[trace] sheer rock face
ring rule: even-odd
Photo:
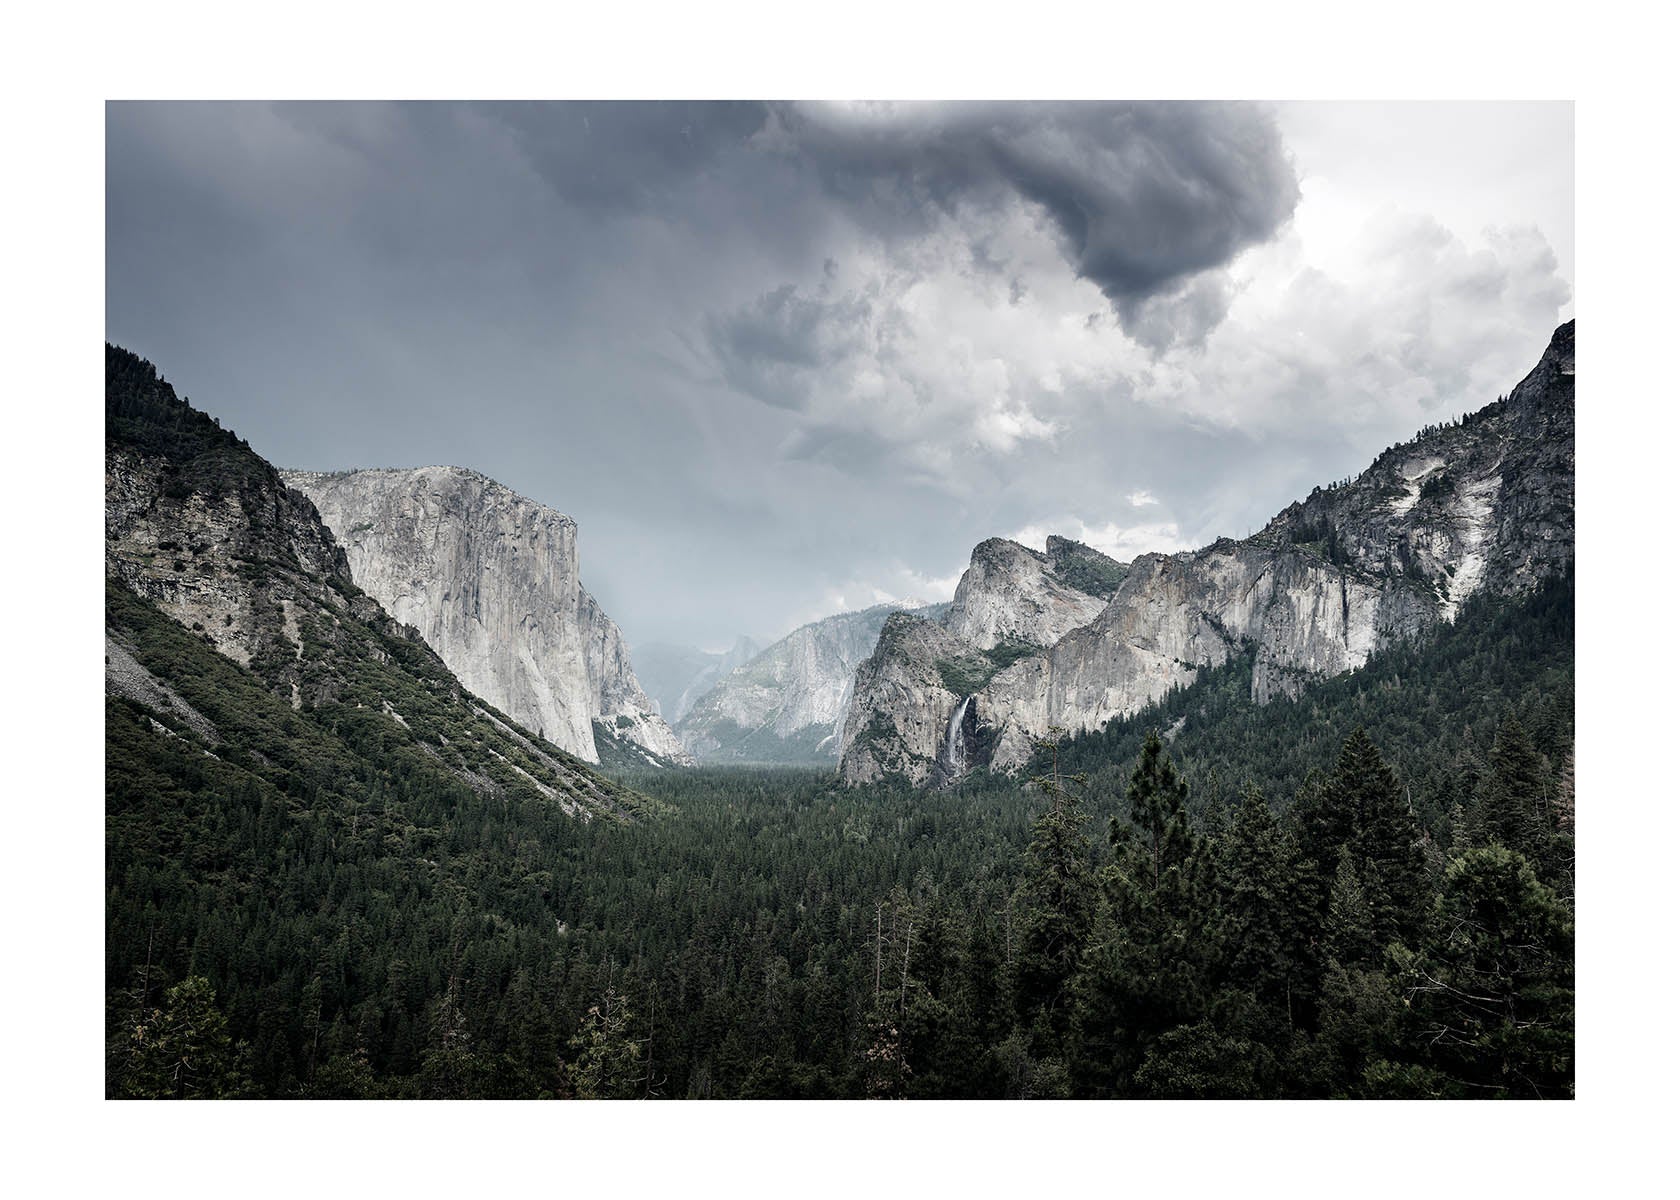
[[[874,651],[857,670],[855,688],[842,734],[841,777],[849,785],[873,782],[888,774],[900,774],[917,785],[942,779],[942,752],[948,737],[952,715],[964,700],[946,681],[952,665],[979,659],[976,648],[935,622],[902,611],[887,617]]]
[[[855,673],[874,648],[882,628],[899,606],[881,605],[858,612],[839,614],[805,625],[732,670],[696,702],[677,727],[684,743],[694,755],[704,760],[798,759],[831,762],[838,756]],[[935,606],[919,612],[938,612],[942,606]]]
[[[1443,620],[1452,621],[1469,596],[1485,591],[1512,597],[1571,567],[1574,554],[1574,322],[1561,326],[1541,360],[1506,400],[1383,452],[1361,476],[1292,504],[1255,536],[1240,542],[1224,539],[1193,553],[1142,556],[1127,567],[1110,599],[1089,619],[990,676],[964,711],[963,743],[985,750],[956,764],[1014,768],[1028,761],[1034,740],[1056,728],[1079,733],[1137,711],[1247,643],[1257,650],[1251,690],[1257,702],[1297,696],[1307,681],[1359,667],[1380,647]],[[927,732],[941,703],[948,718],[965,699],[936,680],[927,663],[960,655],[958,647],[883,634],[882,644],[859,671],[847,732],[872,730],[871,738],[849,737],[841,777],[858,783],[898,769],[919,782],[941,774],[919,766],[931,746]],[[991,650],[1012,630],[1025,641],[1032,626],[1014,615],[1028,610],[998,579],[1032,579],[1039,556],[1009,543],[983,542],[959,591],[947,629],[972,650]]]
[[[629,793],[552,745],[541,745],[486,711],[412,626],[398,621],[353,580],[350,561],[307,497],[287,485],[279,471],[209,417],[182,401],[149,363],[118,347],[107,345],[106,556],[107,588],[106,692],[150,709],[158,736],[181,736],[158,721],[161,716],[211,746],[243,736],[237,725],[218,727],[140,661],[144,648],[112,618],[112,594],[131,590],[248,672],[308,720],[313,709],[341,705],[378,711],[391,721],[391,738],[411,744],[475,790],[540,797],[579,819],[627,816]],[[390,693],[427,699],[426,715],[411,709],[414,725],[391,702]]]
[[[1362,665],[1373,649],[1397,636],[1418,630],[1436,618],[1436,602],[1417,585],[1398,580],[1358,577],[1295,549],[1278,550],[1225,540],[1189,555],[1141,555],[1113,601],[1092,624],[1073,632],[1045,652],[1002,671],[980,695],[985,719],[998,730],[990,765],[1001,769],[1021,765],[1031,757],[1032,742],[1056,727],[1075,733],[1098,728],[1113,718],[1138,711],[1171,689],[1192,682],[1201,667],[1221,665],[1245,640],[1259,647],[1251,691],[1258,702],[1295,695],[1307,679],[1331,675]]]
[[[974,549],[944,622],[947,630],[982,650],[1010,642],[1049,646],[1074,629],[1091,622],[1102,610],[1124,572],[1124,566],[1079,543],[1053,537],[1044,553],[1005,539],[989,539]],[[1096,566],[1094,592],[1067,582],[1070,568]]]
[[[1442,598],[1442,616],[1450,620],[1467,597],[1485,588],[1504,596],[1523,594],[1574,560],[1574,323],[1559,327],[1539,362],[1506,399],[1470,415],[1462,424],[1431,430],[1378,456],[1364,473],[1345,485],[1316,490],[1307,500],[1289,506],[1252,540],[1264,544],[1323,544],[1320,532],[1335,530],[1337,556],[1354,571],[1421,580]]]
[[[469,689],[557,746],[589,762],[599,762],[595,721],[600,721],[620,737],[671,758],[687,757],[636,682],[621,634],[579,582],[576,524],[569,518],[472,471],[453,466],[326,473],[287,471],[285,480],[310,498],[346,550],[353,579],[400,620],[413,625]]]

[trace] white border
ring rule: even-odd
[[[1641,1193],[1667,1129],[1656,1125],[1674,1065],[1668,887],[1674,772],[1652,760],[1671,741],[1673,642],[1665,590],[1652,578],[1673,536],[1659,490],[1670,481],[1672,221],[1667,41],[1634,5],[1416,3],[1378,8],[1341,3],[1156,5],[853,3],[810,12],[785,3],[617,6],[592,12],[521,4],[301,3],[260,7],[204,3],[36,6],[9,15],[6,83],[7,379],[6,578],[6,1018],[13,1184],[54,1193],[324,1195],[602,1189],[611,1194],[1007,1194],[1078,1184],[1113,1194],[1140,1189],[1467,1196],[1492,1186]],[[1580,486],[1581,1100],[1569,1105],[836,1105],[126,1106],[100,1102],[103,902],[97,687],[100,390],[103,276],[103,99],[110,97],[645,96],[1578,98],[1579,312],[1583,315]]]

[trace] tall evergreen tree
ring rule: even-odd
[[[1110,819],[1110,842],[1119,849],[1137,839],[1139,853],[1135,862],[1141,876],[1139,883],[1152,893],[1161,890],[1164,875],[1184,868],[1191,853],[1193,839],[1186,807],[1189,786],[1178,774],[1157,733],[1151,732],[1145,741],[1139,761],[1128,784],[1126,796],[1130,827],[1121,824],[1117,816]]]
[[[1573,1095],[1574,957],[1573,919],[1561,897],[1540,881],[1523,856],[1503,846],[1477,848],[1454,860],[1447,869],[1432,938],[1421,954],[1406,957],[1401,975],[1409,997],[1413,1045],[1448,1080],[1448,1094],[1470,1097],[1561,1098]]]
[[[646,1056],[646,1039],[636,1037],[636,1017],[626,997],[614,985],[608,985],[599,1003],[590,1007],[569,1044],[569,1058],[564,1067],[563,1076],[572,1096],[578,1099],[633,1099],[649,1096],[652,1086]]]
[[[1332,885],[1324,927],[1324,944],[1330,955],[1343,965],[1372,963],[1377,960],[1380,952],[1375,929],[1373,911],[1350,851],[1344,846],[1339,856],[1337,869]]]
[[[1306,996],[1312,974],[1314,906],[1302,887],[1306,869],[1294,844],[1257,788],[1251,784],[1244,790],[1241,802],[1214,848],[1221,983],[1249,992],[1265,1003],[1281,1006],[1287,1019],[1293,1020],[1295,1004]]]
[[[1333,771],[1321,787],[1307,796],[1298,817],[1302,843],[1316,876],[1314,890],[1320,898],[1321,911],[1327,911],[1343,849],[1352,855],[1371,913],[1372,933],[1378,946],[1415,937],[1426,914],[1428,886],[1422,831],[1393,773],[1362,727],[1346,738]]]
[[[1067,990],[1092,925],[1097,903],[1097,890],[1086,826],[1087,817],[1078,792],[1085,785],[1083,776],[1064,777],[1053,763],[1050,773],[1034,782],[1050,803],[1035,822],[1017,895],[1022,913],[1020,941],[1015,964],[1015,997],[1018,1016],[1026,1027],[1043,1018],[1055,1037],[1066,1031],[1070,1002]]]
[[[1543,759],[1519,720],[1512,714],[1503,721],[1494,742],[1489,772],[1482,789],[1482,825],[1488,841],[1516,851],[1535,865],[1546,858],[1553,826],[1547,774]]]
[[[1207,1001],[1215,954],[1205,893],[1207,866],[1205,848],[1192,831],[1185,805],[1189,792],[1158,737],[1152,733],[1145,743],[1127,787],[1128,825],[1112,818],[1109,831],[1115,859],[1103,874],[1103,912],[1079,981],[1074,1083],[1083,1095],[1125,1094],[1150,1038],[1171,1027],[1196,1021]]]
[[[203,976],[191,976],[167,990],[162,1008],[153,1008],[130,1030],[130,1038],[113,1071],[114,1095],[131,1099],[219,1099],[240,1096],[248,1086],[239,1048],[228,1034],[227,1019],[217,1005],[214,989]]]

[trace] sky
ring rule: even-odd
[[[1315,485],[1359,472],[1382,448],[1506,393],[1536,361],[1555,325],[1574,315],[1574,112],[1570,103],[1323,103],[815,104],[597,102],[552,104],[111,103],[106,110],[106,330],[276,465],[317,469],[447,463],[471,467],[577,519],[583,580],[635,645],[658,641],[723,649],[744,633],[766,643],[805,621],[887,600],[948,600],[974,544],[989,537],[1071,536],[1123,559],[1247,534]]]

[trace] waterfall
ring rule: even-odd
[[[961,772],[964,766],[965,745],[962,733],[962,723],[973,697],[965,697],[953,713],[948,724],[945,760],[953,775]]]

